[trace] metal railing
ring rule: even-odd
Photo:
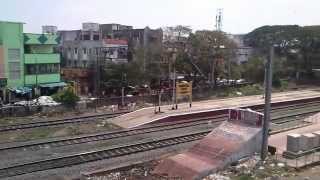
[[[289,159],[282,156],[282,154],[277,154],[275,155],[275,159],[280,162],[282,162],[288,166],[290,167],[297,168],[302,168],[313,164],[318,163],[320,162],[320,152],[311,152],[313,153],[304,156],[293,159]]]

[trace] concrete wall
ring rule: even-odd
[[[58,42],[59,39],[57,35],[53,34],[38,34],[28,33],[24,33],[24,44],[29,45],[45,45],[43,44],[50,45],[56,45],[60,42]]]
[[[5,66],[4,51],[3,47],[0,45],[0,78],[6,78],[5,73],[5,67],[3,66]]]
[[[24,64],[42,64],[55,63],[60,64],[60,54],[24,54]]]
[[[31,45],[29,46],[30,48],[30,54],[38,54],[36,53],[43,54],[52,54],[53,52],[53,50],[54,46],[52,45]]]
[[[250,155],[254,155],[255,152],[260,152],[261,148],[262,132],[262,128],[249,126],[232,122],[224,122],[187,151],[183,153],[168,158],[164,160],[155,168],[154,172],[157,174],[166,174],[170,177],[180,177],[185,180],[201,179],[211,173],[213,173],[224,168],[232,163],[237,161],[242,158]]]
[[[60,80],[60,74],[41,74],[39,75],[25,75],[25,84],[27,85],[44,84],[51,83],[55,83],[60,82],[61,78]]]
[[[8,87],[16,87],[23,86],[24,84],[24,80],[23,76],[24,72],[23,63],[23,54],[24,50],[23,45],[24,40],[23,35],[23,24],[21,23],[0,21],[0,38],[2,42],[4,63],[5,75],[8,79]],[[8,67],[9,69],[8,60],[8,50],[11,49],[19,49],[20,51],[20,55],[19,59],[15,60],[15,62],[20,63],[20,77],[17,79],[10,78]]]
[[[61,46],[62,48],[62,58],[65,62],[66,67],[88,67],[93,66],[95,61],[96,61],[96,48],[101,47],[102,47],[102,41],[67,41]],[[78,53],[76,55],[74,51],[75,47],[76,48],[78,49]],[[87,50],[86,54],[84,54],[83,48],[86,48]]]

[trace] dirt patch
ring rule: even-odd
[[[31,140],[42,139],[57,137],[62,137],[87,134],[95,133],[112,131],[120,129],[121,128],[109,123],[105,120],[100,120],[102,121],[97,121],[88,123],[72,124],[62,126],[46,127],[22,130],[12,131],[8,132],[0,133],[0,143],[23,141]]]

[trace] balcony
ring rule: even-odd
[[[54,63],[60,63],[60,54],[24,54],[24,63],[27,64],[37,64]]]
[[[44,84],[49,83],[53,83],[60,82],[60,74],[40,74],[38,75],[25,75],[25,84],[28,85]]]
[[[24,44],[29,45],[39,45],[43,44],[48,45],[55,45],[59,44],[60,39],[59,36],[55,35],[47,34],[37,34],[25,33],[24,36]]]

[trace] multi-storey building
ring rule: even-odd
[[[131,30],[134,28],[131,26],[124,25],[118,24],[100,24],[100,31],[103,38],[110,39],[114,38],[114,32],[118,31]]]
[[[146,47],[152,44],[160,44],[162,43],[163,33],[161,29],[154,29],[156,30],[151,29],[148,27],[147,27],[143,29],[134,29],[124,30],[114,31],[114,33],[113,37],[117,39],[124,39],[128,41],[129,46],[131,49],[139,47]]]
[[[105,58],[106,61],[110,60],[111,61],[115,63],[127,63],[128,61],[128,43],[126,40],[112,39],[104,39],[103,44],[103,48],[101,48],[101,52]]]
[[[24,82],[25,86],[30,87],[34,87],[40,90],[40,94],[50,94],[54,92],[58,88],[65,85],[64,83],[60,81],[60,54],[54,52],[54,47],[58,45],[59,39],[58,35],[52,34],[37,34],[25,33],[24,36]]]
[[[99,66],[107,64],[107,62],[120,63],[126,63],[134,58],[130,55],[134,54],[136,49],[141,48],[145,49],[144,53],[147,55],[149,49],[161,49],[162,39],[162,30],[153,30],[147,27],[143,29],[135,29],[131,26],[116,24],[107,24],[83,23],[81,30],[63,31],[58,31],[59,36],[62,38],[59,46],[59,50],[62,56],[62,67],[63,65],[62,74],[64,79],[68,81],[74,81],[78,88],[78,93],[85,94],[92,93],[94,88],[94,83],[95,83],[93,75],[97,69],[97,62],[99,59]],[[146,67],[144,62],[144,69]]]
[[[17,94],[31,94],[32,89],[34,93],[43,94],[49,94],[54,92],[60,87],[66,85],[60,79],[60,55],[54,52],[54,47],[58,44],[59,40],[58,36],[53,34],[39,34],[23,33],[23,23],[15,22],[10,22],[0,21],[0,77],[5,84],[2,85],[0,94],[2,99],[10,100],[13,95]]]
[[[241,64],[247,62],[252,54],[253,54],[253,48],[245,45],[244,42],[244,35],[240,35],[242,34],[238,35],[228,35],[229,38],[234,41],[237,46],[236,51],[236,59],[237,64]]]
[[[100,28],[104,28],[106,30],[110,27],[112,31],[112,29],[117,30],[122,29],[126,26],[120,27],[120,25],[112,24],[107,25],[107,24],[99,26],[99,24],[93,23],[83,23],[81,30],[63,31],[58,31],[59,36],[61,37],[61,41],[59,46],[59,50],[62,56],[62,60],[63,64],[62,73],[64,80],[71,81],[75,82],[77,91],[80,94],[87,95],[93,92],[94,76],[97,66],[97,60],[102,61],[100,65],[105,64],[105,62],[124,63],[128,62],[128,56],[127,58],[128,48],[128,44],[126,40],[112,39],[107,39],[105,35],[104,39]]]

